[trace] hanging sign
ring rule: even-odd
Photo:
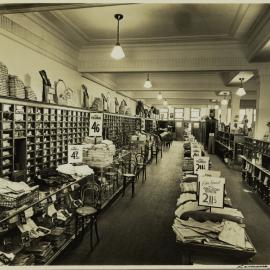
[[[191,156],[192,158],[196,156],[199,157],[201,157],[201,151],[202,153],[201,149],[201,146],[195,143],[192,143],[191,146]]]
[[[81,163],[83,159],[83,146],[81,145],[68,145],[68,163]]]
[[[89,136],[98,137],[98,136],[100,137],[102,136],[103,124],[103,113],[90,113],[90,123]]]
[[[141,120],[141,130],[145,130],[145,119],[143,117]]]
[[[198,187],[199,197],[199,203],[197,203],[201,206],[207,206],[212,207],[223,208],[224,206],[224,198],[225,182],[225,178],[213,177],[200,176],[198,181],[199,189]]]
[[[209,157],[194,157],[194,174],[198,174],[199,175],[204,174],[204,171],[209,170]]]

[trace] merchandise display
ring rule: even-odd
[[[0,5],[0,45],[1,49],[0,70],[0,266],[19,267],[54,265],[61,268],[70,266],[97,268],[101,266],[135,268],[147,267],[154,268],[207,268],[253,268],[270,266],[270,235],[268,231],[270,224],[270,120],[269,116],[270,84],[270,3],[214,3],[204,0],[200,3],[181,2],[164,4],[154,0],[146,3],[132,4],[126,1],[119,3],[59,3],[13,3]]]

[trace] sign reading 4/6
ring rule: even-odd
[[[209,157],[196,157],[195,155],[194,160],[194,173],[200,175],[201,173],[202,175],[205,170],[209,170]]]
[[[224,194],[225,182],[225,178],[212,177],[208,177],[202,176],[204,177],[199,177],[199,182],[198,180],[199,186],[199,190],[198,188],[199,194],[199,205],[204,206],[216,207],[223,208],[224,206]]]
[[[81,163],[83,158],[83,146],[81,145],[68,145],[68,163]]]
[[[89,136],[102,136],[103,122],[103,114],[101,113],[90,113],[90,125]]]

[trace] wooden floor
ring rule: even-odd
[[[181,173],[181,161],[183,157],[182,143],[175,141],[170,149],[165,150],[163,158],[159,160],[157,164],[153,163],[147,167],[147,180],[144,184],[140,179],[136,187],[136,195],[132,200],[131,195],[131,187],[129,187],[125,197],[119,197],[99,218],[98,222],[101,238],[101,240],[92,253],[89,252],[89,235],[86,234],[83,241],[77,246],[73,245],[60,256],[55,263],[57,265],[181,265],[181,260],[180,251],[175,242],[175,236],[171,228],[174,219],[174,215],[176,200],[179,196],[179,184],[178,180]],[[242,210],[246,218],[247,228],[249,234],[258,252],[254,259],[251,263],[258,264],[270,264],[270,234],[268,231],[270,227],[270,214],[269,207],[260,201],[255,194],[245,191],[246,187],[242,185],[240,173],[229,169],[215,156],[210,156],[213,163],[213,169],[221,170],[226,179],[226,186],[234,206]],[[209,264],[217,264],[216,258],[212,256],[196,263]],[[224,261],[220,264],[232,264],[228,258],[224,258]]]

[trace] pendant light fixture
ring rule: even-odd
[[[166,98],[163,103],[164,106],[168,106],[168,102]]]
[[[158,101],[159,100],[162,100],[163,97],[160,91],[157,96]]]
[[[247,94],[246,93],[246,92],[243,86],[243,82],[244,78],[239,78],[239,79],[241,83],[241,85],[236,92],[236,96],[237,95],[241,97]]]
[[[121,14],[115,14],[114,16],[117,21],[117,39],[116,44],[113,49],[111,53],[111,57],[115,59],[115,60],[119,60],[125,57],[125,54],[120,44],[119,39],[119,21],[123,19],[123,15]]]
[[[221,101],[221,105],[225,106],[228,105],[228,99],[227,101],[226,96],[224,96],[224,97]]]
[[[152,88],[152,84],[149,78],[149,72],[147,75],[147,78],[144,84],[144,87],[148,89],[151,88]]]

